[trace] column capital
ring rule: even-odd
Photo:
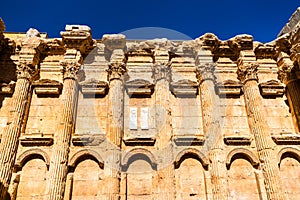
[[[245,83],[246,81],[251,80],[258,80],[257,74],[257,70],[259,65],[256,63],[251,62],[247,62],[243,63],[244,62],[239,62],[238,67],[237,73],[238,77],[239,80]]]
[[[165,62],[158,62],[154,63],[152,69],[154,81],[156,82],[162,79],[165,79],[169,81],[171,78],[171,62],[167,61],[163,61]]]
[[[75,61],[61,61],[60,63],[62,67],[63,65],[63,77],[64,81],[66,79],[71,79],[76,80],[81,77],[80,76],[78,73],[79,69],[80,71],[81,64]]]
[[[28,79],[30,81],[34,80],[38,75],[39,70],[36,64],[35,66],[32,62],[24,61],[20,61],[17,65],[17,78],[20,79]]]
[[[124,62],[113,62],[109,63],[109,68],[107,69],[109,80],[110,81],[116,79],[122,79],[125,73],[127,72],[126,65]]]
[[[296,79],[296,75],[294,73],[294,76],[292,72],[293,68],[293,65],[291,64],[283,63],[282,65],[278,66],[278,78],[282,83],[286,84],[290,81]]]
[[[199,83],[201,83],[206,80],[210,80],[215,81],[216,77],[215,78],[214,72],[216,65],[215,63],[206,63],[204,64],[200,64],[196,66],[196,76],[198,80]]]

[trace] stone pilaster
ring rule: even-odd
[[[19,58],[19,62],[17,65],[17,80],[14,93],[12,98],[12,102],[10,106],[8,121],[6,126],[3,132],[0,147],[0,199],[4,199],[6,195],[12,174],[17,151],[19,142],[18,143],[23,123],[23,121],[30,93],[30,89],[32,81],[38,77],[38,67],[40,52],[42,44],[41,38],[33,37],[23,39],[22,48],[20,52]]]
[[[228,189],[226,169],[224,158],[225,158],[224,152],[223,145],[222,135],[220,125],[220,119],[218,95],[215,94],[215,78],[214,74],[215,64],[213,63],[205,63],[203,64],[199,64],[196,68],[196,72],[199,83],[199,88],[200,92],[202,109],[203,117],[203,129],[204,133],[207,137],[206,142],[205,140],[207,150],[209,151],[210,165],[211,180],[212,184],[213,199],[220,200],[228,199]]]
[[[66,25],[66,32],[61,32],[61,35],[66,46],[66,49],[64,61],[60,62],[63,69],[63,89],[60,104],[60,117],[54,142],[48,177],[47,188],[47,199],[52,200],[62,200],[64,197],[68,167],[69,147],[72,134],[74,130],[76,110],[78,94],[78,79],[80,79],[82,74],[79,71],[82,61],[82,54],[87,52],[92,46],[93,44],[89,27],[85,26],[71,25]]]
[[[18,173],[14,173],[12,177],[12,180],[8,190],[9,195],[10,199],[11,200],[16,200],[17,196],[17,193],[20,180],[20,174]]]
[[[254,136],[255,141],[259,157],[264,178],[264,181],[268,199],[287,199],[281,186],[279,171],[275,154],[273,150],[275,145],[271,138],[269,129],[268,124],[264,115],[264,111],[263,104],[258,85],[257,72],[258,65],[254,62],[244,62],[240,58],[238,66],[238,79],[243,82],[243,89],[246,107],[248,115],[248,120],[251,131]]]
[[[121,157],[122,141],[124,130],[124,79],[126,79],[126,70],[125,55],[123,49],[126,43],[126,39],[124,35],[118,34],[116,35],[103,35],[103,41],[105,45],[108,50],[112,51],[110,62],[108,70],[109,87],[108,100],[108,119],[107,134],[107,138],[112,145],[111,153],[111,157],[109,162],[104,170],[106,170],[105,174],[108,174],[105,178],[107,183],[109,183],[106,188],[105,200],[120,200],[120,186],[121,172],[120,163]]]

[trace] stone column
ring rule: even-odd
[[[2,133],[2,137],[0,147],[0,199],[4,199],[7,192],[12,174],[17,151],[19,142],[18,142],[23,124],[23,121],[29,97],[30,91],[30,87],[33,80],[37,76],[38,72],[37,66],[38,60],[37,55],[34,49],[29,48],[26,51],[30,49],[32,54],[28,55],[22,55],[22,49],[20,57],[24,56],[24,59],[21,60],[17,66],[17,80],[14,93],[12,98],[7,125]],[[23,48],[26,49],[26,47]]]
[[[80,68],[80,63],[75,62],[66,61],[68,62],[61,62],[64,69],[64,78],[62,96],[61,94],[60,115],[59,124],[57,129],[57,133],[54,141],[53,150],[49,171],[48,183],[47,188],[48,196],[47,196],[49,200],[62,200],[64,196],[64,193],[68,168],[68,161],[69,147],[71,136],[74,130],[75,116],[75,112],[77,103],[78,89],[77,77],[77,73]]]
[[[73,184],[73,173],[69,172],[71,173],[68,173],[66,183],[66,192],[65,190],[64,200],[72,200],[72,196]]]
[[[220,125],[220,121],[219,104],[218,97],[215,92],[215,77],[213,73],[215,68],[215,63],[205,63],[197,65],[196,71],[197,77],[200,85],[199,86],[201,101],[203,117],[203,130],[205,135],[207,136],[205,141],[206,145],[205,150],[209,151],[210,165],[211,181],[212,185],[213,199],[220,200],[228,199],[228,187],[227,180],[226,167],[224,159],[225,158],[223,144],[222,135]]]
[[[108,126],[107,137],[109,141],[112,145],[112,149],[108,150],[111,151],[110,160],[108,164],[105,169],[107,172],[106,183],[108,183],[106,189],[105,200],[119,200],[120,196],[120,190],[121,168],[120,164],[121,156],[121,149],[122,139],[124,131],[124,74],[126,71],[126,66],[123,61],[119,62],[113,59],[109,67],[109,89],[108,100],[109,104],[108,109]],[[113,52],[113,56],[120,53],[124,55],[123,51],[119,49]]]
[[[171,71],[169,59],[169,54],[167,50],[156,50],[154,53],[154,58],[155,62],[153,66],[153,72],[155,84],[155,119],[156,127],[157,147],[161,153],[162,161],[161,166],[158,170],[158,194],[157,198],[162,199],[171,200],[175,198],[174,184],[174,166],[171,162],[173,159],[172,149],[169,147],[172,135],[171,119],[170,96],[169,84],[171,77]]]
[[[263,104],[258,85],[257,71],[258,65],[254,62],[243,62],[240,58],[238,65],[238,78],[243,84],[243,89],[247,113],[248,113],[248,120],[251,131],[253,133],[260,161],[264,179],[265,186],[268,198],[273,200],[278,199],[287,199],[282,188],[280,179],[279,170],[275,153],[273,150],[275,145],[271,138],[269,129],[268,124],[264,115],[264,109]]]
[[[277,59],[278,67],[278,77],[282,83],[286,84],[285,92],[289,105],[291,111],[292,117],[294,123],[295,131],[299,134],[300,128],[300,81],[297,77],[295,71],[294,65],[292,61],[291,62],[290,57],[287,53],[283,52],[279,52],[278,55]]]

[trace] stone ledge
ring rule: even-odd
[[[41,133],[33,133],[33,134],[21,136],[20,139],[19,139],[22,146],[51,146],[53,143],[53,135],[44,135]]]
[[[128,137],[123,139],[124,143],[128,146],[153,146],[155,144],[156,140],[156,138],[152,137]]]
[[[205,139],[204,135],[175,135],[174,137],[173,135],[173,140],[176,145],[181,146],[199,146],[203,144],[205,140]]]
[[[230,145],[250,145],[252,140],[252,137],[249,135],[239,135],[237,136],[224,136],[224,140],[225,144]]]
[[[280,81],[274,80],[270,80],[266,82],[264,82],[259,84],[261,95],[264,97],[282,97],[284,94],[284,85],[279,82]]]
[[[198,89],[198,84],[199,83],[188,80],[184,79],[185,80],[180,80],[176,82],[172,82],[170,85],[170,89],[173,94],[177,97],[184,97],[188,96],[195,97],[197,95]]]
[[[242,86],[241,82],[232,80],[225,80],[225,81],[217,83],[216,85],[216,89],[217,93],[220,97],[240,97],[242,90],[241,91]]]
[[[274,135],[271,136],[274,142],[279,145],[291,145],[289,144],[295,145],[299,145],[300,143],[300,135],[291,133],[290,134]]]
[[[127,92],[129,96],[146,96],[150,97],[152,95],[154,88],[154,84],[153,84],[146,80],[140,79],[134,79],[136,80],[129,81],[125,83],[125,87]]]
[[[98,81],[94,79],[91,79],[80,83],[81,89],[81,91],[84,96],[90,96],[105,95],[107,93],[108,89],[108,83],[103,81]]]
[[[96,146],[102,143],[105,139],[105,135],[101,134],[102,135],[98,134],[82,135],[76,134],[72,136],[72,142],[74,146]]]
[[[59,82],[54,80],[46,79],[42,79],[37,81],[32,84],[34,88],[34,90],[37,96],[57,96],[61,94],[62,88],[62,83]]]

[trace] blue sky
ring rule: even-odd
[[[228,39],[236,35],[245,33],[253,35],[256,41],[268,42],[273,40],[300,4],[300,0],[288,0],[284,1],[272,0],[209,0],[187,0],[183,1],[173,0],[154,0],[150,1],[132,0],[127,1],[117,0],[109,0],[103,1],[99,0],[83,1],[78,0],[68,1],[57,1],[29,0],[25,1],[12,0],[1,2],[0,14],[6,25],[6,31],[19,32],[26,32],[31,26],[37,29],[41,32],[47,32],[50,37],[60,37],[59,32],[63,30],[66,24],[85,24],[92,28],[93,39],[102,38],[102,35],[108,33],[119,33],[134,29],[136,34],[141,33],[143,29],[136,29],[134,28],[149,27],[159,27],[163,29],[150,29],[146,30],[146,34],[156,37],[172,37],[169,39],[182,39],[182,34],[194,39],[202,35],[207,32],[211,32],[218,36],[222,41]]]

